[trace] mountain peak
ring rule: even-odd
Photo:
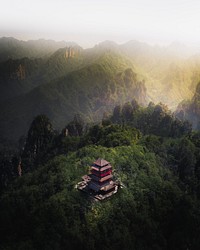
[[[96,45],[95,48],[102,49],[115,50],[119,48],[119,45],[113,41],[107,40],[104,41]]]
[[[7,61],[5,60],[12,59],[20,59],[24,57],[34,58],[38,58],[45,57],[51,55],[56,51],[61,48],[68,47],[80,47],[77,43],[73,42],[67,42],[63,41],[57,42],[53,40],[40,39],[36,40],[22,41],[16,39],[12,37],[3,37],[1,38],[0,39],[0,62]]]

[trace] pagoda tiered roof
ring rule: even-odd
[[[98,177],[94,175],[91,175],[91,178],[96,181],[101,182],[103,182],[113,177],[112,174],[108,174],[110,175],[106,175],[105,177]]]
[[[94,166],[95,165],[102,167],[106,165],[111,164],[105,160],[101,158],[99,158],[94,162]]]
[[[102,171],[112,168],[112,166],[110,164],[106,166],[101,168],[95,167],[97,166],[93,166],[90,168],[96,171]]]

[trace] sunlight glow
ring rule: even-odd
[[[188,43],[198,43],[200,40],[200,1],[196,0],[170,0],[166,1],[162,0],[125,0],[123,1],[115,0],[35,0],[0,0],[1,7],[0,10],[0,36],[14,36],[21,39],[40,38],[49,38],[59,40],[74,40],[81,43],[86,46],[104,40],[114,40],[117,42],[124,42],[133,39],[137,39],[147,41],[151,43],[167,43],[176,40],[182,41]]]

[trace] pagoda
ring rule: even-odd
[[[91,176],[90,174],[91,180],[89,184],[89,188],[95,192],[106,192],[114,190],[115,186],[113,184],[112,177],[112,167],[109,162],[105,161],[107,160],[101,159],[100,158],[96,160],[91,167]]]
[[[82,191],[86,192],[94,198],[98,200],[102,200],[111,196],[117,192],[119,184],[118,182],[113,180],[112,169],[112,168],[111,164],[107,161],[103,159],[99,158],[92,164],[90,172],[92,172],[88,175],[85,175],[82,177],[83,181],[78,183],[77,188]]]

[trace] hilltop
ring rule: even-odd
[[[1,245],[3,249],[75,249],[80,248],[84,250],[91,249],[95,250],[102,249],[102,241],[105,249],[159,249],[168,250],[185,249],[189,246],[195,250],[199,248],[200,217],[199,213],[200,197],[199,193],[200,181],[200,134],[191,132],[191,128],[187,122],[181,122],[171,114],[165,105],[150,105],[146,108],[140,106],[136,101],[129,102],[115,107],[110,116],[97,124],[89,127],[83,121],[80,116],[76,116],[61,132],[56,132],[49,119],[45,115],[38,116],[33,120],[27,134],[25,144],[21,145],[20,154],[1,154],[0,205],[0,221],[1,225],[0,234]],[[115,176],[124,186],[110,199],[103,202],[93,202],[86,195],[74,188],[83,175],[88,173],[91,165],[100,156],[112,164]]]

